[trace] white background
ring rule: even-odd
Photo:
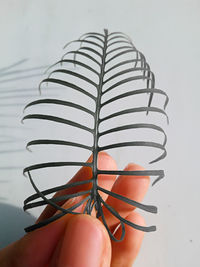
[[[157,85],[168,93],[170,101],[167,111],[170,118],[170,124],[167,128],[168,140],[168,156],[159,166],[165,169],[166,178],[150,190],[144,202],[158,205],[159,213],[155,216],[144,214],[147,221],[156,224],[158,229],[155,233],[145,235],[143,246],[134,266],[143,267],[199,266],[200,235],[199,196],[200,181],[199,166],[199,114],[200,40],[200,2],[196,0],[173,0],[163,1],[154,0],[92,1],[69,1],[65,0],[28,1],[0,0],[0,31],[1,35],[0,52],[0,69],[22,59],[30,59],[22,66],[27,67],[43,66],[56,62],[60,57],[62,48],[65,43],[78,37],[83,33],[90,31],[101,32],[105,27],[112,31],[121,31],[127,33],[133,40],[138,49],[144,53],[156,76]],[[0,214],[0,243],[1,247],[23,235],[23,227],[34,221],[31,217],[25,216],[22,210],[23,200],[33,192],[28,180],[21,174],[25,164],[27,153],[18,151],[14,153],[0,154]],[[1,84],[0,88],[17,88],[27,86],[31,88],[36,87],[40,77],[14,82],[5,82]],[[8,121],[12,125],[22,117],[22,107],[12,107],[11,111],[7,108],[0,110],[0,114],[12,113],[18,117]],[[19,122],[20,129],[12,129],[10,134],[22,138],[22,142],[18,149],[24,148],[25,142],[23,144],[24,131]],[[1,126],[0,135],[8,134]],[[24,97],[24,103],[28,102],[29,98]],[[16,166],[13,170],[4,168]],[[7,149],[4,144],[2,150]],[[129,157],[126,161],[133,161]],[[0,104],[5,102],[1,100]]]

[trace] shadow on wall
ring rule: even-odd
[[[22,237],[25,233],[24,228],[28,225],[32,225],[37,220],[34,217],[24,212],[23,209],[4,203],[0,203],[0,215],[1,213],[0,220],[0,249],[4,248],[6,246]]]
[[[37,86],[34,85],[37,84],[43,74],[44,70],[49,66],[28,67],[25,63],[29,60],[27,59],[23,59],[8,66],[0,69],[0,154],[5,154],[4,158],[14,154],[18,154],[25,151],[24,138],[23,134],[24,130],[28,130],[24,126],[22,129],[21,120],[23,109],[26,104],[30,99],[38,97],[39,92]],[[29,88],[28,84],[33,84],[33,86],[33,88]]]
[[[7,192],[7,187],[13,181],[9,180],[1,180],[2,171],[20,170],[21,172],[24,166],[17,164],[17,166],[6,166],[5,161],[13,165],[12,156],[16,154],[16,158],[21,158],[19,153],[25,151],[24,137],[23,132],[27,128],[23,127],[20,122],[24,106],[30,101],[30,99],[38,97],[38,88],[34,85],[38,83],[44,71],[49,66],[29,67],[25,64],[28,60],[27,59],[23,59],[9,66],[0,69],[0,153],[1,161],[0,168],[0,184],[1,182],[0,191],[0,249],[17,240],[25,234],[24,228],[35,223],[36,218],[24,212],[22,208],[16,207],[2,202],[8,199],[1,196],[3,191]],[[33,87],[29,88],[28,84],[33,84]]]

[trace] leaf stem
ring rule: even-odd
[[[98,95],[97,93],[96,106],[95,117],[94,134],[93,157],[92,167],[93,173],[93,184],[91,196],[94,201],[96,210],[98,210],[97,196],[98,176],[97,167],[98,169],[97,163],[98,165],[98,155],[99,149],[98,145],[99,137],[99,127],[100,119],[101,99],[102,95],[103,81],[105,72],[106,56],[108,37],[108,30],[104,28],[104,43],[103,50],[101,67],[99,77],[99,82],[97,87]],[[90,205],[91,209],[88,209],[89,213],[91,213],[92,205],[91,207]]]

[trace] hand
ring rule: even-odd
[[[126,232],[124,240],[120,242],[111,241],[107,231],[101,221],[94,216],[86,215],[72,215],[68,214],[48,225],[27,234],[21,239],[12,244],[0,251],[0,267],[99,267],[131,267],[139,251],[142,241],[144,233],[129,226],[125,225]],[[117,180],[115,175],[99,175],[98,185],[107,189],[122,195],[134,200],[141,202],[149,186],[149,177],[145,176],[119,176]],[[134,211],[134,207],[112,197],[107,197],[106,193],[101,193],[102,198],[128,220],[140,225],[145,225],[144,220],[139,214]],[[98,168],[106,170],[117,170],[116,162],[105,152],[100,152],[98,159]],[[92,175],[90,167],[83,167],[78,172],[71,180],[70,183],[79,180],[90,179]],[[119,221],[104,208],[105,217],[111,231],[114,231]],[[57,212],[53,207],[47,206],[37,221],[48,218]],[[88,184],[65,190],[56,194],[56,196],[88,189]],[[61,204],[63,207],[68,208],[81,200],[84,196],[80,196]],[[142,170],[143,168],[135,164],[129,164],[125,170]],[[121,232],[121,227],[119,227],[114,236],[119,239]],[[80,206],[74,211],[81,212],[84,207]],[[90,156],[88,161],[92,161]]]

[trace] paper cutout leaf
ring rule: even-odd
[[[153,163],[165,158],[166,154],[165,146],[167,139],[165,132],[160,126],[148,123],[133,123],[113,128],[100,132],[99,127],[103,121],[108,121],[113,118],[127,114],[152,113],[157,113],[163,115],[168,119],[165,109],[168,102],[168,97],[166,93],[160,89],[155,88],[155,78],[144,56],[133,44],[130,38],[123,33],[119,32],[108,33],[108,30],[104,30],[104,34],[93,32],[87,33],[81,36],[80,39],[68,43],[65,48],[75,43],[80,44],[80,49],[66,52],[63,56],[62,59],[49,68],[48,71],[53,67],[62,66],[49,73],[48,77],[41,82],[39,88],[40,92],[44,83],[60,85],[66,88],[70,88],[88,97],[95,102],[96,111],[92,111],[86,107],[63,99],[39,99],[28,104],[25,108],[25,110],[32,106],[43,105],[48,105],[52,106],[56,105],[61,107],[66,106],[82,111],[90,115],[94,122],[94,127],[92,128],[65,118],[43,114],[30,114],[25,116],[22,120],[46,120],[50,122],[63,124],[89,132],[93,135],[93,146],[89,146],[82,143],[78,143],[67,140],[44,139],[32,140],[27,145],[28,150],[35,145],[70,146],[91,151],[93,158],[92,163],[78,162],[46,162],[29,166],[24,169],[24,173],[27,174],[36,193],[29,197],[24,202],[24,210],[48,204],[61,212],[35,225],[30,226],[25,229],[28,232],[48,224],[69,213],[74,214],[78,214],[73,210],[84,203],[85,205],[84,213],[91,214],[92,209],[96,209],[97,217],[101,217],[104,224],[111,238],[116,241],[120,241],[124,239],[125,231],[124,223],[142,231],[148,232],[157,230],[155,226],[143,226],[137,225],[121,217],[119,213],[104,201],[99,193],[102,192],[137,208],[153,213],[157,212],[157,207],[142,204],[110,191],[98,186],[98,175],[103,174],[109,175],[146,176],[155,176],[154,184],[164,177],[164,170],[152,170],[130,171],[99,170],[97,166],[97,158],[100,151],[130,146],[139,147],[150,147],[160,149],[161,155],[149,163]],[[40,191],[35,184],[32,177],[32,171],[47,168],[62,167],[64,166],[86,166],[92,168],[93,175],[92,179],[72,183]],[[150,129],[162,133],[164,137],[163,143],[141,141],[121,142],[99,147],[99,137],[131,129]],[[103,107],[122,98],[128,98],[132,96],[150,94],[147,106],[136,107],[120,110],[100,119],[100,112]],[[125,86],[132,81],[145,81],[145,88],[133,90],[128,92],[122,93],[102,102],[102,97],[119,86]],[[121,238],[117,240],[107,225],[102,208],[103,206],[121,222],[122,232]],[[88,183],[92,183],[92,189],[67,195],[52,198],[48,198],[49,194],[61,191],[65,189],[82,185]],[[98,83],[91,78],[81,74],[77,71],[72,71],[65,66],[66,62],[90,72],[98,78]],[[82,201],[67,209],[62,208],[58,202],[85,195],[85,197]],[[165,98],[164,109],[152,106],[152,100],[154,95],[163,95]],[[79,79],[93,86],[97,93],[96,96],[86,90],[87,89],[76,84],[76,79]],[[58,73],[65,74],[74,78],[74,82],[70,82],[66,79],[61,79],[55,78]],[[124,59],[123,56],[130,56],[130,59]],[[114,78],[120,78],[117,83]],[[110,84],[105,90],[104,86]]]

